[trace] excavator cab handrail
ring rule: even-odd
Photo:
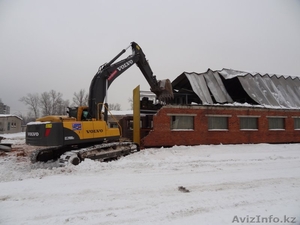
[[[122,128],[118,121],[111,112],[108,108],[107,103],[98,103],[97,106],[97,120],[101,120],[102,119],[98,117],[102,115],[102,111],[100,112],[99,113],[100,107],[99,105],[103,106],[105,109],[105,110],[104,114],[107,113],[108,112],[110,114],[114,121],[115,122],[117,123],[120,133],[120,137],[122,137]],[[105,122],[108,123],[107,119],[103,121],[107,121]],[[107,114],[106,116],[104,115],[105,116],[103,117],[107,117]]]

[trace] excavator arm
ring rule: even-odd
[[[119,76],[128,69],[134,64],[138,66],[150,86],[150,90],[155,93],[158,99],[162,101],[166,101],[171,98],[173,98],[173,92],[171,83],[168,79],[166,80],[157,81],[156,76],[154,76],[149,64],[142,50],[138,44],[133,41],[130,46],[123,50],[115,57],[109,62],[101,66],[96,74],[92,80],[89,91],[89,113],[92,118],[97,118],[97,112],[101,112],[102,105],[106,96],[107,91],[112,82]],[[122,54],[124,54],[129,47],[133,48],[132,49],[132,54],[125,59],[118,62],[114,63]],[[99,102],[101,104],[98,106]]]

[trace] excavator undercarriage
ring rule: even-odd
[[[86,158],[103,162],[119,159],[119,158],[136,152],[140,150],[138,145],[132,142],[113,142],[111,143],[107,143],[99,144],[91,146],[84,148],[80,148],[73,146],[59,146],[43,148],[36,150],[31,156],[31,163],[41,162],[45,162],[53,160],[58,160],[60,166],[65,166],[70,164],[77,165]]]

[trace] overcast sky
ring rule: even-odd
[[[171,0],[42,0],[0,0],[0,97],[3,103],[11,107],[11,113],[26,113],[26,106],[18,100],[29,93],[40,93],[52,90],[63,93],[63,98],[72,101],[73,94],[81,89],[89,90],[89,85],[99,66],[110,60],[133,41],[137,42],[142,48],[158,80],[168,78],[172,81],[183,72],[204,72],[209,68],[216,71],[223,68],[288,75],[300,76],[300,0],[292,0]],[[123,111],[130,108],[128,100],[132,95],[132,90],[138,85],[144,90],[149,90],[149,86],[139,69],[134,65],[114,81],[109,90],[108,97],[109,103],[120,103]],[[122,56],[124,58],[131,54],[131,48]]]

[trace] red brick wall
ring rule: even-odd
[[[229,144],[252,143],[287,143],[300,142],[300,130],[294,130],[294,116],[300,116],[300,110],[280,109],[267,109],[255,107],[212,106],[164,106],[153,118],[153,129],[149,134],[149,135],[142,139],[142,147],[158,147],[163,146],[186,145],[213,144]],[[194,114],[194,130],[190,131],[171,131],[171,114]],[[228,118],[228,131],[208,131],[208,115],[231,115]],[[258,116],[258,130],[240,130],[240,120],[239,116],[246,116],[244,115],[254,116]],[[269,130],[268,125],[268,116],[285,116],[285,130]]]

